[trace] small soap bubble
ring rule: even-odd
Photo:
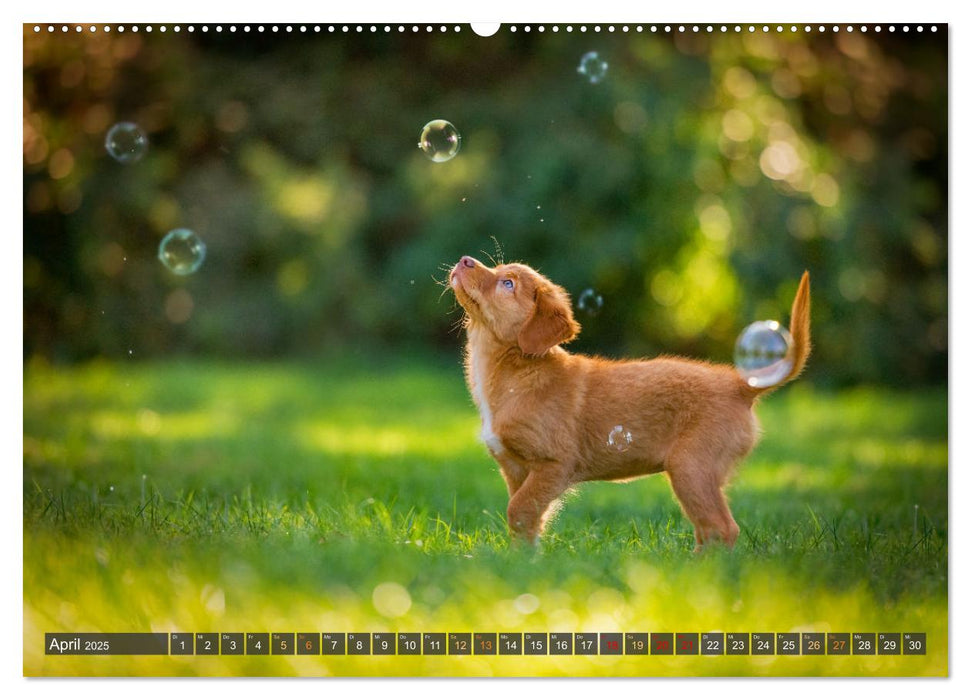
[[[192,230],[181,228],[170,231],[161,241],[158,256],[161,261],[169,270],[179,275],[188,275],[199,269],[205,257],[206,245]]]
[[[108,153],[120,163],[127,164],[136,162],[144,156],[148,148],[148,139],[145,133],[138,125],[131,122],[121,122],[112,126],[107,133],[105,141],[105,147]]]
[[[734,357],[736,368],[749,385],[756,388],[766,388],[778,384],[788,376],[793,366],[793,340],[788,330],[774,320],[753,322],[741,332],[736,343]]]
[[[593,84],[599,83],[605,77],[608,67],[608,63],[595,51],[590,51],[582,56],[578,67],[577,72],[584,76]]]
[[[619,453],[626,452],[630,447],[632,443],[632,434],[621,425],[617,425],[609,433],[607,439],[607,445],[614,451]]]
[[[577,301],[577,306],[579,310],[584,312],[590,316],[596,316],[601,310],[603,306],[603,300],[602,296],[592,289],[586,289],[580,295]]]
[[[444,162],[453,158],[459,151],[461,144],[461,137],[458,131],[449,121],[437,119],[426,124],[422,129],[418,146],[431,161],[438,162]]]

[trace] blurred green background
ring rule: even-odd
[[[753,319],[776,318],[784,323],[801,270],[813,273],[814,355],[807,373],[816,384],[943,384],[947,377],[947,33],[771,32],[658,34],[616,31],[503,31],[487,39],[462,31],[327,32],[214,32],[36,33],[27,26],[24,47],[24,352],[60,363],[105,358],[318,356],[368,350],[457,354],[453,300],[434,283],[441,264],[486,252],[529,262],[577,296],[590,287],[605,299],[598,316],[578,315],[585,329],[573,348],[613,355],[680,353],[729,361],[736,334]],[[208,247],[208,256],[198,273],[181,279],[158,263],[156,246],[168,230],[181,226],[197,231]],[[105,154],[104,137],[112,123],[134,120],[149,134],[149,152],[138,164],[121,165]],[[415,146],[424,123],[447,118],[462,132],[462,151],[448,163],[432,163]],[[595,49],[610,64],[604,81],[592,85],[576,72],[582,54]]]

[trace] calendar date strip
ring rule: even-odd
[[[872,632],[848,633],[818,632],[743,633],[739,632],[678,633],[558,632],[429,633],[407,632],[209,633],[45,633],[45,655],[234,655],[425,656],[551,656],[566,655],[581,656],[604,655],[644,656],[694,655],[707,656],[926,655],[926,633]]]

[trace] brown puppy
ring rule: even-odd
[[[466,255],[451,269],[450,284],[467,317],[466,379],[482,420],[481,437],[499,465],[509,491],[508,523],[513,534],[534,544],[560,496],[574,484],[596,480],[624,481],[664,470],[687,517],[693,522],[698,547],[718,537],[731,547],[740,532],[721,490],[732,468],[756,445],[759,429],[751,407],[759,395],[769,390],[750,387],[733,367],[677,358],[662,358],[646,361],[615,361],[572,354],[558,346],[573,339],[581,329],[573,317],[568,293],[523,263],[489,267]],[[809,275],[804,273],[792,308],[791,331],[794,344],[794,364],[785,382],[800,374],[809,354]],[[609,433],[620,424],[632,435],[629,447],[621,452],[608,445]]]

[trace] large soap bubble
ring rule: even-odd
[[[774,320],[753,322],[741,332],[736,343],[734,359],[738,371],[751,387],[766,388],[780,383],[789,375],[794,363],[792,338],[788,330]]]

